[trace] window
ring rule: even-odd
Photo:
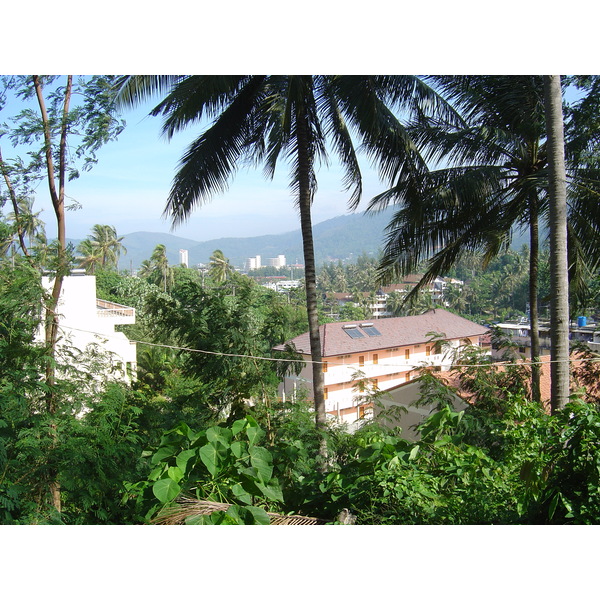
[[[364,356],[359,356],[359,367],[363,367],[364,365]]]
[[[375,378],[375,379],[370,380],[372,381],[372,385],[374,390],[379,390],[378,381],[379,380]]]
[[[324,399],[327,400],[328,400],[328,388],[324,388]]]
[[[430,346],[426,346],[426,356],[430,356],[431,354],[431,348]]]
[[[325,373],[327,372],[328,368],[328,362],[323,362],[322,365],[322,372]]]
[[[410,349],[405,349],[405,359],[408,360],[410,359]]]
[[[378,364],[378,354],[373,354],[372,361],[373,359],[373,364]]]
[[[406,372],[404,375],[404,378],[405,382],[411,381],[410,380],[410,372]]]

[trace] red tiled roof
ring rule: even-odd
[[[430,333],[433,332],[444,335],[447,340],[484,335],[489,332],[488,328],[468,320],[442,309],[433,309],[421,315],[373,320],[328,323],[320,327],[322,357],[373,351],[381,349],[419,344],[430,341]],[[358,330],[362,332],[361,325],[368,322],[372,324],[382,335],[372,337],[365,334],[359,338],[351,338],[343,327],[349,325],[355,325]],[[309,333],[305,333],[291,340],[300,354],[310,355]],[[284,344],[274,347],[275,350],[284,350]]]

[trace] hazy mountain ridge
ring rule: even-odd
[[[162,244],[166,245],[168,259],[171,264],[179,264],[179,249],[188,249],[189,266],[209,262],[211,254],[217,249],[221,250],[234,266],[241,268],[247,258],[260,255],[265,263],[266,259],[284,254],[288,263],[303,263],[302,239],[300,229],[281,234],[275,234],[244,238],[222,238],[200,242],[165,233],[139,232],[123,235],[123,244],[128,252],[122,255],[119,264],[120,269],[138,268],[143,260],[149,259],[156,245]],[[383,244],[384,230],[391,216],[391,210],[372,216],[361,213],[339,216],[320,223],[313,226],[313,232],[316,262],[320,264],[327,260],[335,260],[356,257],[363,253],[377,254]]]

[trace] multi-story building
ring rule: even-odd
[[[256,257],[251,257],[245,260],[244,270],[247,271],[253,270],[261,268],[261,256],[259,255],[254,256]]]
[[[285,255],[278,255],[278,256],[274,258],[270,258],[266,259],[266,266],[270,266],[279,268],[287,266],[286,265],[286,259]]]
[[[67,349],[66,357],[72,356],[71,349],[82,352],[93,348],[101,350],[111,371],[110,376],[128,382],[136,373],[136,344],[128,339],[123,332],[115,331],[115,325],[135,323],[135,308],[96,298],[96,277],[76,273],[64,278],[57,309],[59,317],[59,341],[58,346],[59,356],[62,349]],[[42,283],[47,290],[51,290],[54,280],[43,276]],[[36,338],[41,342],[44,338],[44,331],[42,326]],[[110,378],[106,373],[106,379]]]
[[[420,367],[429,366],[442,370],[449,369],[453,361],[452,350],[466,344],[482,346],[489,329],[442,309],[436,309],[417,316],[380,319],[375,322],[340,322],[323,324],[320,329],[325,391],[326,412],[349,425],[367,414],[372,406],[358,397],[357,382],[365,379],[376,389],[384,391],[417,377]],[[281,397],[286,400],[297,397],[312,399],[312,370],[309,335],[305,333],[286,343],[294,347],[307,363],[299,375],[287,375],[280,387]],[[283,351],[286,345],[280,345],[274,349]]]

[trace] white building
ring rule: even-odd
[[[115,325],[135,323],[135,309],[112,302],[96,298],[96,277],[82,274],[73,274],[64,278],[57,309],[59,316],[59,338],[57,346],[58,351],[72,349],[82,352],[100,348],[109,364],[111,373],[106,375],[107,380],[111,377],[118,380],[129,382],[136,371],[136,344],[128,339],[124,333],[115,331]],[[55,280],[43,276],[42,285],[50,292]],[[38,333],[38,341],[44,341],[43,325]]]
[[[180,249],[179,252],[180,260],[180,264],[186,266],[184,267],[189,267],[188,250],[184,249]]]
[[[254,256],[256,257],[251,257],[247,259],[246,259],[244,268],[247,272],[248,271],[261,268],[261,256],[259,255]]]
[[[270,258],[266,259],[266,266],[270,266],[279,268],[281,267],[285,267],[286,265],[286,259],[285,255],[278,255],[278,257],[274,258]]]

